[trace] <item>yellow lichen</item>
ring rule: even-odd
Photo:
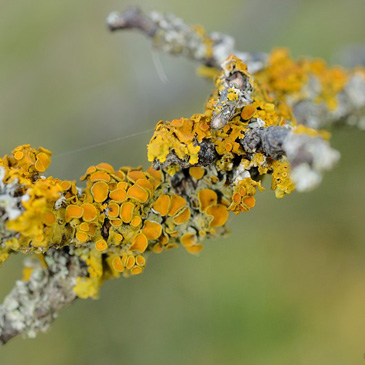
[[[224,205],[220,204],[215,204],[217,205],[212,205],[207,207],[206,210],[206,214],[213,217],[213,218],[210,224],[210,227],[220,227],[224,225],[228,219],[229,213],[227,209]]]
[[[26,145],[15,148],[11,155],[0,158],[0,166],[5,168],[4,183],[19,182],[18,196],[22,196],[19,215],[13,219],[7,219],[6,228],[16,234],[0,246],[0,264],[6,260],[12,252],[45,252],[51,247],[73,246],[71,251],[82,259],[87,268],[87,276],[77,278],[74,291],[79,298],[97,297],[100,285],[107,277],[138,275],[144,271],[147,251],[159,253],[177,247],[180,243],[189,253],[198,254],[203,248],[201,241],[205,238],[224,234],[230,210],[236,214],[248,211],[256,205],[255,193],[262,188],[260,182],[265,175],[272,173],[272,187],[277,197],[282,197],[295,189],[290,177],[290,165],[284,158],[277,161],[259,152],[250,153],[244,150],[242,140],[252,127],[252,122],[261,122],[262,128],[287,125],[295,133],[328,139],[329,133],[316,131],[304,126],[297,126],[291,105],[306,98],[306,85],[312,76],[319,82],[320,89],[314,101],[334,110],[338,103],[337,97],[348,81],[348,74],[339,68],[328,68],[324,62],[316,60],[293,60],[285,50],[274,50],[270,55],[267,67],[251,76],[242,60],[232,55],[223,63],[222,70],[209,68],[210,77],[214,78],[215,88],[206,104],[203,112],[189,117],[159,122],[148,146],[148,159],[160,170],[125,167],[116,170],[108,162],[89,167],[81,178],[87,184],[84,189],[76,189],[76,181],[64,181],[42,176],[51,162],[51,152],[43,148],[36,149]],[[227,78],[238,72],[244,76],[253,88],[249,105],[238,105],[240,91],[227,83]],[[212,115],[219,113],[226,102],[238,104],[231,119],[221,129],[211,129]],[[195,30],[203,39],[207,58],[212,57],[212,41],[198,26]],[[224,89],[226,98],[222,103],[221,94]],[[28,269],[24,279],[31,277]]]
[[[275,190],[275,194],[277,198],[281,198],[290,193],[295,189],[295,185],[290,178],[290,167],[288,162],[284,161],[275,161],[272,165],[273,170],[272,177],[272,189]]]
[[[178,225],[182,224],[186,222],[190,219],[191,215],[190,209],[187,206],[186,208],[173,218],[173,222]]]
[[[185,199],[179,195],[173,194],[171,198],[171,203],[170,208],[168,214],[169,216],[173,216],[180,212],[186,205],[187,203]]]
[[[255,206],[255,200],[254,196],[256,193],[257,189],[263,190],[260,183],[255,181],[251,178],[246,178],[241,180],[240,180],[235,184],[232,197],[232,201],[228,208],[230,210],[237,214],[241,212],[246,212]]]
[[[152,221],[146,220],[143,227],[142,232],[146,237],[149,240],[154,240],[161,236],[162,230],[162,226],[158,223]]]
[[[122,189],[118,188],[110,192],[109,197],[113,200],[117,202],[124,202],[127,198],[127,193],[125,189]]]
[[[78,297],[83,299],[90,298],[97,299],[99,295],[99,289],[103,281],[99,278],[87,277],[78,277],[77,280],[76,284],[73,289],[73,290]]]
[[[148,200],[149,196],[147,191],[139,185],[135,184],[128,189],[127,193],[128,197],[138,201],[142,203],[144,203]]]
[[[200,210],[204,212],[206,209],[208,207],[212,205],[217,203],[217,198],[218,200],[217,194],[216,192],[210,189],[203,189],[199,191],[198,196],[199,201],[200,205]]]
[[[103,202],[107,199],[108,195],[108,184],[105,182],[100,181],[102,182],[97,182],[91,187],[91,191],[94,199],[94,201],[99,203]]]
[[[131,251],[137,251],[141,253],[143,253],[146,249],[148,245],[148,241],[146,235],[142,233],[139,233],[135,238],[130,248]]]
[[[170,208],[170,206],[171,200],[169,196],[165,194],[161,194],[156,201],[152,204],[152,208],[161,215],[164,216],[166,216],[167,215]]]
[[[204,172],[205,172],[203,168],[198,166],[199,167],[191,167],[189,168],[189,172],[191,176],[198,180],[202,178],[204,176]]]
[[[134,207],[136,206],[132,203],[130,202],[126,202],[121,205],[120,213],[120,217],[124,223],[130,223],[132,219]]]

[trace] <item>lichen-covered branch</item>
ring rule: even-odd
[[[348,73],[339,67],[328,68],[323,60],[316,59],[312,60],[304,58],[296,61],[291,58],[286,50],[274,50],[271,54],[242,52],[235,49],[235,42],[231,36],[216,32],[208,33],[200,26],[190,26],[182,20],[171,14],[166,15],[155,11],[145,14],[139,8],[133,7],[121,13],[112,12],[106,21],[111,30],[139,29],[152,39],[155,47],[161,51],[176,55],[181,55],[191,58],[208,67],[218,69],[221,65],[230,55],[234,55],[245,63],[249,72],[255,75],[269,95],[275,99],[282,98],[292,110],[297,122],[316,129],[327,127],[335,123],[343,123],[365,129],[365,77],[364,68],[359,67]],[[212,74],[205,69],[202,74]],[[229,113],[228,107],[224,112]]]
[[[334,123],[348,115],[359,115],[365,104],[365,71],[361,68],[347,72],[338,68],[329,68],[321,61],[304,59],[294,62],[284,50],[277,50],[269,55],[252,55],[235,51],[232,38],[214,33],[208,34],[200,27],[191,27],[172,15],[166,17],[156,12],[146,15],[135,7],[121,14],[113,13],[107,20],[112,30],[138,28],[154,40],[156,46],[170,53],[188,56],[201,62],[205,68],[202,72],[213,79],[213,90],[202,112],[191,116],[157,123],[148,148],[148,158],[152,166],[146,170],[129,167],[115,168],[106,162],[91,166],[81,178],[87,185],[81,190],[75,181],[64,181],[43,175],[51,162],[51,152],[44,148],[35,149],[29,145],[19,146],[0,160],[0,264],[16,253],[35,254],[40,261],[27,264],[23,281],[19,281],[0,308],[0,344],[19,334],[30,336],[47,328],[60,309],[72,302],[76,298],[97,298],[100,286],[106,279],[140,274],[144,270],[148,255],[181,246],[194,255],[202,251],[204,239],[225,235],[229,214],[247,212],[256,206],[256,192],[262,191],[261,180],[271,177],[271,187],[279,199],[295,190],[306,191],[318,186],[324,171],[331,168],[339,158],[339,153],[330,147],[328,132],[317,130],[320,125]]]

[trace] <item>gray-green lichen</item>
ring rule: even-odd
[[[31,271],[30,277],[23,280],[17,280],[12,291],[8,294],[0,308],[0,345],[3,345],[16,335],[21,334],[26,337],[35,337],[37,333],[46,331],[57,315],[62,308],[68,305],[76,298],[76,294],[72,290],[76,282],[76,277],[81,276],[86,274],[86,268],[77,256],[71,256],[64,250],[49,249],[45,255],[45,264],[37,260],[26,260],[25,267]]]
[[[12,232],[6,229],[5,224],[8,219],[14,219],[18,217],[24,210],[21,204],[22,199],[27,199],[27,195],[19,196],[17,193],[19,189],[18,183],[16,179],[6,185],[3,181],[5,176],[5,168],[0,165],[0,247],[6,241],[10,239],[15,236],[15,232]]]

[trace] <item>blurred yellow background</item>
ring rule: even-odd
[[[180,249],[149,257],[146,270],[142,276],[106,282],[99,301],[81,300],[62,312],[48,333],[33,340],[15,339],[0,350],[0,364],[55,365],[72,364],[279,364],[363,364],[365,349],[365,253],[364,207],[365,203],[364,134],[348,129],[334,132],[332,145],[341,151],[342,159],[333,171],[327,173],[321,186],[313,192],[276,200],[266,181],[267,190],[257,197],[257,207],[252,211],[230,219],[231,235],[227,238],[209,241],[198,258]],[[212,85],[195,75],[196,65],[189,61],[153,52],[149,41],[139,34],[132,32],[110,34],[103,23],[108,13],[137,3],[147,10],[154,9],[174,13],[189,22],[234,35],[238,49],[250,51],[267,51],[276,46],[287,46],[295,56],[305,55],[324,58],[333,63],[333,55],[348,45],[365,42],[364,0],[214,0],[192,1],[142,0],[138,1],[92,0],[2,0],[0,22],[0,154],[9,153],[15,146],[26,143],[51,149],[55,155],[48,174],[62,178],[78,179],[89,165],[106,160],[116,166],[146,164],[146,147],[150,134],[146,133],[82,152],[71,152],[76,149],[151,129],[160,118],[167,120],[201,111]],[[0,297],[1,301],[19,276],[22,257],[18,256],[6,263],[0,271]],[[161,63],[168,82],[161,81],[156,68],[156,62]]]

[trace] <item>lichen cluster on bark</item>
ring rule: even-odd
[[[16,147],[11,154],[0,159],[0,264],[17,252],[36,257],[26,261],[22,281],[18,281],[0,308],[0,343],[4,344],[19,333],[31,337],[47,328],[60,310],[77,298],[98,297],[100,286],[106,279],[143,273],[148,253],[158,253],[181,246],[194,255],[202,251],[204,239],[225,235],[228,214],[247,212],[255,206],[257,192],[262,190],[261,181],[268,176],[276,197],[281,198],[295,190],[304,191],[312,189],[320,183],[323,171],[332,168],[340,154],[329,146],[329,133],[318,129],[343,123],[362,127],[365,104],[365,70],[360,67],[349,71],[326,65],[322,60],[292,59],[286,50],[278,49],[269,54],[253,54],[236,51],[232,37],[217,33],[208,34],[201,26],[189,26],[176,17],[155,12],[145,14],[135,7],[120,13],[113,13],[107,18],[110,30],[139,29],[152,39],[156,47],[165,52],[189,57],[201,63],[200,74],[213,80],[213,89],[201,113],[168,121],[158,122],[148,147],[148,158],[152,165],[149,169],[125,167],[116,168],[105,162],[90,167],[80,180],[86,180],[86,188],[80,189],[75,181],[65,181],[43,175],[51,162],[51,152],[41,147],[37,149],[27,145]]]

